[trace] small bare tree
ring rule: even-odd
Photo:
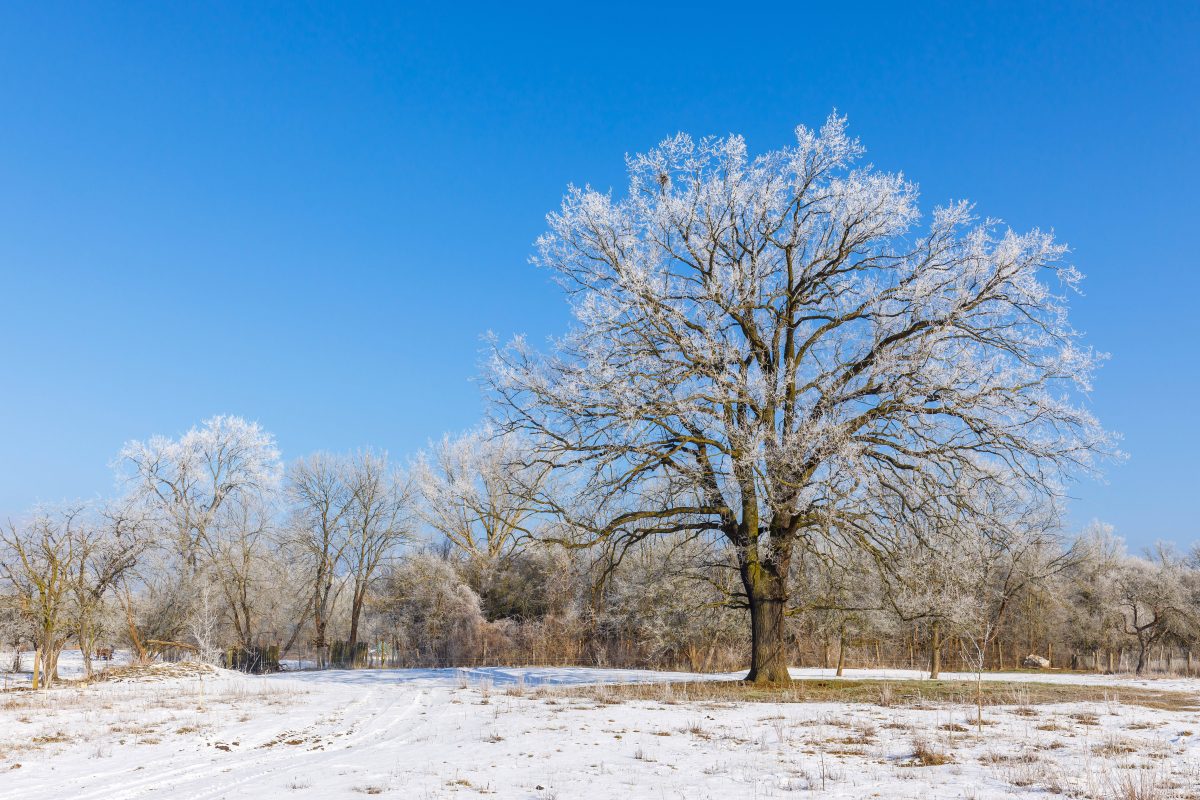
[[[213,596],[214,592],[209,581],[202,581],[187,623],[187,633],[195,643],[197,659],[203,663],[216,664],[221,662],[222,650],[220,643],[220,616],[219,607]]]
[[[74,526],[73,533],[74,543],[70,582],[74,636],[82,654],[85,677],[91,679],[93,672],[92,657],[100,631],[100,621],[107,603],[125,577],[135,568],[148,545],[145,517],[139,510],[124,503],[111,503],[97,513],[93,519]]]
[[[71,623],[72,583],[78,561],[79,527],[87,524],[85,519],[86,507],[81,504],[57,510],[39,510],[27,522],[0,527],[0,574],[16,596],[21,611],[33,624],[35,651],[33,688],[49,687],[58,678],[57,667],[59,655],[73,632]]]
[[[1156,560],[1128,556],[1108,577],[1109,593],[1122,616],[1124,632],[1135,640],[1138,650],[1135,673],[1141,676],[1147,665],[1147,657],[1152,647],[1170,633],[1172,626],[1176,621],[1189,615],[1184,592],[1180,565],[1171,561],[1160,551]]]
[[[0,592],[0,647],[13,650],[11,660],[6,662],[0,661],[0,671],[16,673],[22,670],[22,645],[33,640],[33,630],[29,617],[22,612],[23,604],[19,596],[9,586]],[[4,652],[0,649],[0,660],[4,657]]]
[[[351,499],[347,513],[347,544],[343,552],[350,583],[350,628],[347,642],[350,654],[356,653],[362,614],[372,582],[381,568],[396,552],[399,545],[411,539],[411,489],[407,479],[389,464],[386,454],[362,452],[353,457],[350,478]]]
[[[350,514],[355,495],[353,490],[354,462],[349,458],[320,453],[294,463],[288,472],[287,491],[292,506],[291,535],[305,559],[311,583],[311,610],[313,625],[313,644],[317,650],[320,667],[326,667],[329,661],[328,629],[334,605],[344,584],[338,573],[351,540],[349,536]]]
[[[895,549],[887,569],[881,572],[887,582],[886,599],[901,620],[907,622],[917,622],[923,625],[929,649],[928,673],[931,679],[939,679],[946,639],[950,637],[961,620],[969,619],[976,609],[971,609],[973,577],[965,571],[965,563],[956,552],[958,543],[955,537],[949,536],[944,525],[923,521],[913,527],[912,535],[903,545]]]
[[[289,592],[287,587],[273,580],[270,568],[279,547],[269,508],[262,497],[248,497],[226,503],[210,526],[202,546],[206,568],[201,575],[201,583],[213,583],[222,595],[237,644],[245,652],[255,648],[264,606],[272,597]]]

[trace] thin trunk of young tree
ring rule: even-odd
[[[77,642],[80,648],[84,667],[84,674],[85,680],[90,680],[93,675],[92,653],[95,645],[95,637],[86,625],[81,625],[76,634]]]
[[[148,660],[148,655],[140,632],[137,626],[131,591],[126,587],[118,596],[124,613],[127,635],[136,656],[136,660],[143,663]]]
[[[843,626],[839,629],[838,650],[838,659],[836,673],[836,677],[842,677],[844,673],[845,657],[845,627]]]
[[[931,628],[930,647],[930,679],[938,679],[941,667],[941,649],[940,628],[938,623],[934,622]]]
[[[357,662],[357,650],[356,646],[358,641],[361,613],[365,603],[366,588],[365,583],[362,587],[356,585],[353,594],[350,617],[350,628],[347,644],[352,667],[360,666]]]

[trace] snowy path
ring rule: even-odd
[[[400,798],[468,798],[486,794],[500,798],[688,798],[795,797],[798,790],[825,797],[1043,797],[1069,791],[1096,796],[1129,774],[1162,786],[1200,785],[1200,714],[1153,710],[1107,703],[991,709],[983,737],[967,727],[969,708],[882,708],[874,705],[632,702],[609,704],[537,688],[581,683],[694,680],[702,676],[629,670],[492,668],[473,670],[326,671],[256,678],[224,672],[215,677],[144,684],[109,684],[37,694],[22,692],[0,696],[0,800],[134,800],[138,798],[352,797],[375,794]],[[1129,680],[1099,676],[1013,674],[1001,679],[1134,685]],[[917,766],[912,757],[919,740],[949,759],[941,766]],[[846,677],[910,678],[913,673],[854,671]],[[1147,681],[1151,687],[1196,689],[1196,681]],[[826,671],[796,670],[796,677],[829,677]],[[1120,763],[1146,765],[1146,770],[1122,770]]]

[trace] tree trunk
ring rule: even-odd
[[[87,637],[84,635],[78,635],[77,637],[81,652],[84,669],[84,679],[90,681],[93,676],[92,654],[95,642],[93,637]]]
[[[317,652],[318,668],[325,669],[328,665],[328,644],[326,638],[326,621],[321,609],[319,607],[314,616],[314,637],[313,642]]]
[[[56,683],[60,681],[60,677],[58,671],[58,663],[63,644],[58,644],[48,649],[44,658],[43,671],[46,684],[48,687],[52,682]]]
[[[940,628],[937,622],[932,624],[930,643],[930,679],[936,679],[939,677],[941,665],[941,647]]]
[[[350,626],[348,645],[350,656],[350,666],[353,668],[361,665],[356,663],[357,659],[357,647],[359,628],[359,623],[365,597],[365,589],[360,592],[356,587],[352,600]]]
[[[1139,647],[1138,658],[1135,670],[1136,676],[1141,676],[1145,666],[1148,647],[1146,644],[1139,643]]]
[[[743,577],[750,608],[752,635],[751,665],[746,680],[753,683],[782,685],[790,683],[786,647],[785,596],[783,582],[775,577],[764,575],[761,567],[753,565],[742,569]]]
[[[842,677],[844,673],[845,655],[845,634],[844,630],[839,631],[838,648],[838,657],[836,673],[836,677]]]
[[[318,566],[317,587],[312,601],[314,617],[314,643],[318,656],[318,666],[322,669],[329,667],[329,646],[327,635],[329,600],[332,589],[332,572],[327,568],[328,555],[324,554]]]

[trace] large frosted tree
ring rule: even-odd
[[[1014,233],[992,220],[978,221],[967,202],[944,206],[922,221],[915,186],[902,177],[857,164],[863,151],[835,115],[818,132],[799,126],[794,145],[751,157],[741,136],[695,140],[680,134],[647,153],[628,158],[629,188],[623,197],[572,186],[538,244],[537,263],[553,272],[569,296],[577,323],[548,353],[535,352],[520,339],[494,352],[488,379],[505,424],[539,442],[542,459],[573,475],[581,493],[566,514],[587,540],[627,543],[665,532],[724,537],[735,552],[752,624],[751,681],[788,682],[785,627],[789,566],[796,547],[832,531],[886,523],[875,510],[878,497],[938,497],[962,482],[1001,480],[1037,493],[1056,493],[1063,477],[1112,448],[1109,438],[1075,398],[1086,389],[1097,360],[1068,323],[1065,298],[1080,278],[1050,233]]]

